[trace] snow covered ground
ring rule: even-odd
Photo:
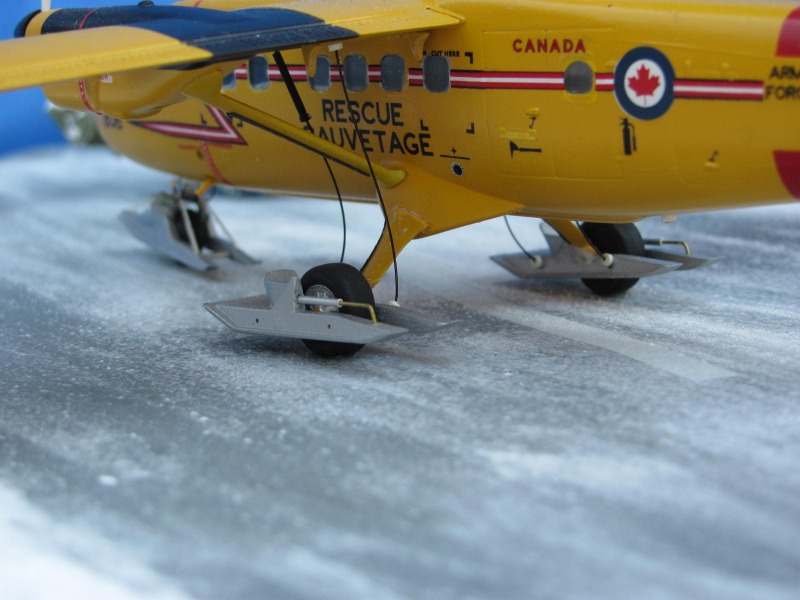
[[[242,336],[229,332],[201,307],[204,302],[260,293],[265,270],[308,267],[338,260],[341,231],[336,203],[280,198],[219,197],[214,206],[246,250],[264,261],[254,268],[230,264],[208,274],[193,273],[157,256],[126,234],[115,215],[168,185],[170,179],[100,150],[59,149],[9,156],[0,161],[0,248],[6,260],[0,276],[0,593],[1,598],[415,599],[640,598],[796,599],[800,594],[800,417],[800,238],[800,205],[681,217],[671,226],[649,220],[641,225],[647,237],[686,238],[698,254],[728,258],[705,269],[645,280],[622,298],[598,299],[576,282],[530,283],[514,279],[487,258],[516,249],[499,220],[413,243],[399,258],[401,303],[455,325],[433,334],[395,339],[367,348],[352,359],[324,360],[309,354],[299,342]],[[377,207],[348,205],[350,262],[361,264],[382,228]],[[532,246],[544,243],[530,221],[513,220],[516,232]],[[382,301],[394,294],[390,277],[376,289]]]

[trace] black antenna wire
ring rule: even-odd
[[[338,71],[345,98],[350,114],[350,118],[353,123],[359,142],[360,146],[365,157],[376,192],[384,219],[390,243],[393,261],[395,285],[395,294],[394,299],[397,303],[399,296],[399,280],[396,249],[387,211],[372,163],[364,141],[362,132],[358,125],[358,119],[352,106],[344,79],[342,64],[340,58],[339,51],[335,50]]]
[[[278,68],[297,111],[300,122],[305,123],[308,128],[313,130],[310,124],[311,116],[306,109],[289,70],[280,52],[277,51],[273,53],[273,57]],[[327,156],[322,155],[324,161],[333,183],[337,196],[341,212],[343,232],[343,239],[340,263],[344,263],[347,239],[347,228],[344,204],[339,185]]]
[[[343,200],[338,183],[329,160],[326,156],[323,156],[324,161],[329,173],[337,195],[341,214],[343,231],[342,251],[341,252],[340,263],[344,263],[347,241],[347,227],[344,203]]]
[[[531,253],[527,251],[514,233],[511,227],[510,222],[507,215],[503,217],[507,228],[509,233],[516,244],[525,255],[532,260],[535,261],[536,259]]]

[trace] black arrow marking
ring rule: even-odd
[[[542,148],[533,148],[519,147],[514,141],[510,141],[510,145],[511,157],[513,158],[515,152],[526,153],[524,152],[533,153],[542,153]]]

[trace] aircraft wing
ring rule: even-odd
[[[147,68],[183,69],[246,58],[260,53],[357,38],[426,30],[461,23],[461,18],[421,0],[398,0],[380,3],[373,0],[349,0],[345,2],[330,2],[322,0],[296,0],[272,2],[259,0],[186,0],[170,6],[137,5],[89,9],[60,9],[33,15],[18,27],[18,39],[0,42],[0,91],[55,83]]]

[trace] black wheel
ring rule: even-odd
[[[375,303],[372,289],[360,271],[351,265],[342,263],[331,263],[318,266],[311,269],[300,279],[305,295],[314,297],[327,298],[339,298],[346,301],[372,305],[374,307]],[[305,339],[303,341],[308,348],[317,354],[328,357],[352,355],[362,348],[364,344],[358,344]],[[311,306],[311,310],[337,310],[343,313],[368,319],[372,317],[367,309],[351,307],[343,307],[339,309],[333,309]]]
[[[211,238],[209,226],[209,218],[208,214],[200,212],[200,209],[194,209],[188,208],[187,212],[194,235],[199,248],[211,248]],[[181,210],[176,210],[174,218],[174,224],[179,238],[190,245],[190,238],[186,228]]]
[[[632,224],[618,224],[590,223],[582,223],[581,228],[586,237],[601,253],[620,254],[639,256],[644,256],[644,243],[638,228]],[[638,282],[639,278],[609,279],[587,279],[581,280],[593,293],[603,296],[610,296],[620,294],[628,290]]]

